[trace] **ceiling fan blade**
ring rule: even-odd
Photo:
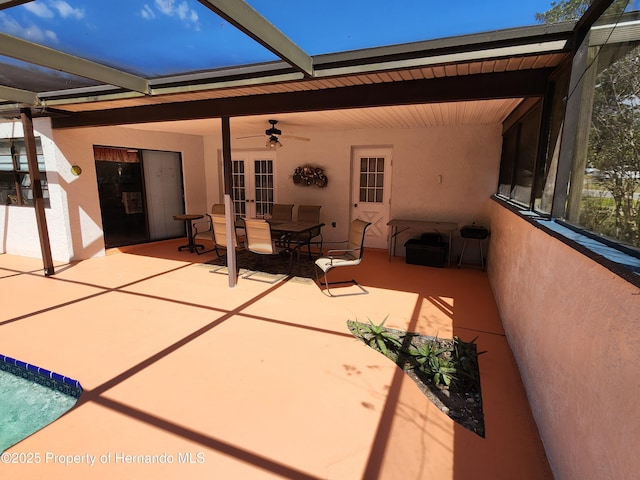
[[[281,135],[280,138],[292,139],[297,140],[306,141],[310,141],[310,138],[297,136],[287,135]]]
[[[235,139],[239,139],[256,138],[263,137],[266,135],[249,135],[251,136],[247,136],[235,137]]]

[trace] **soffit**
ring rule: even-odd
[[[397,83],[416,80],[424,80],[494,73],[553,68],[559,65],[566,57],[567,53],[551,53],[549,54],[473,62],[394,70],[363,74],[344,75],[328,78],[291,80],[251,85],[227,86],[223,84],[216,87],[209,85],[200,85],[186,86],[184,92],[150,96],[132,94],[132,98],[123,98],[107,99],[100,101],[89,101],[97,95],[87,95],[78,104],[72,99],[51,100],[46,102],[47,106],[62,111],[77,112],[191,101],[296,92],[336,89],[360,85],[372,85],[386,83]]]

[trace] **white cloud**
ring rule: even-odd
[[[44,43],[45,38],[48,42],[53,42],[58,43],[58,38],[56,33],[50,30],[43,30],[39,27],[35,25],[32,25],[22,29],[22,33],[21,37],[33,42],[38,43]]]
[[[179,17],[180,18],[184,20],[187,17],[190,10],[187,4],[183,2],[177,7],[176,11]]]
[[[198,15],[196,11],[190,8],[186,1],[179,2],[179,3],[174,0],[155,0],[154,5],[159,12],[170,17],[176,16],[188,26],[196,29],[197,31],[200,28]],[[143,17],[146,18],[156,18],[155,17]]]
[[[53,42],[57,44],[58,40],[56,33],[50,30],[42,29],[36,25],[25,26],[19,23],[14,19],[5,14],[0,11],[0,25],[3,32],[32,42],[41,43],[46,39],[49,43]]]
[[[149,20],[154,18],[156,17],[155,13],[151,7],[147,4],[145,4],[141,10],[141,14],[142,18]]]
[[[8,16],[4,13],[0,11],[0,25],[2,26],[2,30],[8,34],[16,36],[22,31],[22,27],[16,20]]]
[[[58,39],[57,35],[54,31],[48,30],[47,29],[44,33],[45,35],[51,42],[58,43],[59,40]]]
[[[85,13],[83,9],[71,7],[66,1],[59,0],[52,3],[53,7],[57,10],[59,15],[64,18],[69,18],[80,19],[84,18]]]
[[[44,3],[38,2],[31,2],[23,5],[24,8],[35,15],[42,18],[53,18],[54,14]]]
[[[162,13],[169,16],[173,15],[174,5],[175,1],[173,0],[155,0],[155,4],[157,9]]]

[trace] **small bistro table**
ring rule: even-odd
[[[188,249],[192,253],[196,252],[198,248],[204,248],[204,245],[198,244],[195,243],[193,237],[193,230],[192,221],[200,219],[204,217],[204,214],[182,214],[178,215],[174,215],[173,219],[177,221],[183,221],[186,223],[187,231],[187,235],[188,243],[185,245],[179,246],[178,249],[180,251],[184,249]]]

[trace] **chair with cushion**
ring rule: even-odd
[[[315,262],[316,268],[316,280],[321,283],[318,273],[318,269],[322,271],[327,294],[331,297],[360,294],[366,294],[369,292],[361,286],[355,279],[329,282],[328,277],[329,271],[341,267],[356,266],[360,264],[362,260],[364,252],[364,243],[366,230],[372,223],[357,219],[350,224],[348,240],[339,243],[346,243],[346,248],[329,250],[326,257],[320,257]],[[362,291],[357,293],[349,293],[341,295],[333,295],[330,290],[330,285],[337,285],[339,284],[352,284],[357,286]]]
[[[246,239],[246,249],[260,256],[259,267],[262,262],[262,257],[269,256],[279,255],[283,253],[289,253],[289,263],[287,275],[291,272],[292,262],[292,253],[285,248],[281,248],[276,242],[272,235],[270,223],[262,219],[251,219],[245,218],[244,220]],[[253,271],[243,276],[243,278],[250,278],[259,271]]]
[[[311,245],[317,245],[321,256],[322,252],[323,239],[321,231],[322,227],[318,227],[310,232],[304,234],[298,239],[299,247],[306,245],[308,248],[308,253],[310,259],[311,257]],[[299,205],[297,213],[297,222],[320,223],[320,212],[321,206],[315,205]]]
[[[196,253],[200,255],[201,254],[210,252],[216,250],[216,253],[218,253],[215,247],[215,243],[212,219],[212,215],[225,215],[225,208],[224,204],[214,204],[211,210],[211,214],[205,214],[205,218],[204,220],[193,223],[193,244],[198,243],[197,240],[203,240],[212,241],[214,244],[214,248],[200,252],[196,248]]]

